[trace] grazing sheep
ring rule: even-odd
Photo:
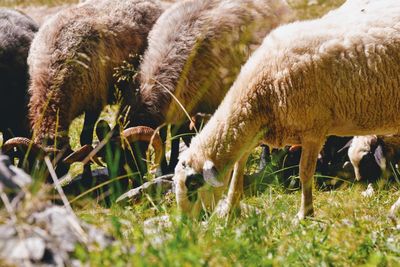
[[[348,154],[350,161],[354,168],[355,176],[357,180],[365,180],[368,182],[374,181],[382,176],[388,178],[391,172],[391,163],[394,167],[399,162],[400,158],[399,150],[400,144],[400,140],[398,135],[387,135],[383,136],[371,135],[365,136],[355,136],[349,145]]]
[[[175,170],[176,197],[178,205],[183,212],[197,216],[201,208],[213,208],[223,192],[224,185],[228,185],[230,171],[235,163],[235,167],[228,194],[228,209],[237,203],[243,191],[243,170],[248,155],[257,144],[264,143],[274,147],[281,147],[287,144],[302,144],[302,153],[300,163],[300,178],[302,186],[302,201],[296,220],[313,215],[312,191],[313,179],[318,155],[328,135],[348,136],[355,135],[395,133],[399,131],[400,119],[397,112],[400,101],[399,79],[400,67],[400,2],[396,0],[378,1],[346,1],[343,6],[319,19],[294,23],[280,27],[267,36],[261,46],[252,56],[244,66],[236,81],[218,109],[200,134],[192,140],[190,148],[183,153]],[[385,105],[375,105],[384,100]]]
[[[3,135],[3,142],[14,136],[30,137],[29,123],[27,118],[28,88],[28,71],[27,60],[29,48],[35,33],[38,29],[37,24],[29,17],[24,14],[12,9],[0,8],[0,93],[2,96],[0,99],[0,130]]]
[[[326,187],[330,188],[338,185],[338,181],[331,178],[335,177],[342,177],[351,178],[353,174],[353,169],[345,167],[348,160],[347,151],[345,148],[351,139],[351,137],[347,137],[329,136],[318,156],[316,171],[323,176],[331,177],[329,180],[323,179],[318,180],[318,186]],[[292,176],[297,176],[299,173],[299,168],[297,167],[300,163],[301,153],[301,146],[291,146],[284,155],[279,162],[279,166],[283,168],[282,175],[284,185],[289,188],[294,186],[298,187],[299,181],[292,179]]]
[[[140,88],[139,93],[132,97],[131,105],[131,126],[143,125],[155,128],[163,124],[176,124],[178,129],[187,118],[180,104],[184,107],[190,116],[200,113],[213,113],[234,81],[242,65],[254,49],[259,46],[266,33],[280,24],[288,21],[291,17],[292,13],[284,1],[268,0],[189,0],[179,2],[173,5],[159,18],[149,35],[149,45],[144,55],[139,72],[139,78]],[[175,166],[177,162],[179,139],[173,141],[170,166]]]
[[[94,125],[104,106],[114,100],[114,87],[116,80],[113,76],[114,68],[120,65],[124,60],[128,60],[130,54],[142,54],[147,44],[147,36],[152,26],[160,15],[162,11],[159,4],[151,0],[123,0],[119,1],[103,0],[89,0],[79,5],[64,9],[45,22],[33,41],[28,60],[31,79],[29,109],[30,120],[34,131],[34,146],[50,151],[49,147],[55,146],[58,150],[63,149],[70,151],[69,145],[68,128],[73,119],[85,112],[85,122],[80,141],[82,145],[88,145],[92,143]],[[29,144],[28,140],[14,140],[9,144],[8,149],[19,144]]]

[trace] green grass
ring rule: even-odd
[[[365,198],[361,196],[362,187],[353,186],[346,189],[329,192],[315,192],[316,217],[305,221],[296,226],[291,223],[299,205],[300,196],[299,192],[287,194],[278,186],[272,186],[257,197],[247,198],[245,202],[257,207],[262,213],[237,217],[228,222],[224,220],[214,220],[206,227],[201,223],[183,219],[174,221],[171,227],[158,235],[167,239],[160,245],[152,245],[152,236],[144,234],[143,221],[154,216],[173,214],[172,218],[178,218],[172,198],[167,199],[165,204],[152,206],[148,203],[126,207],[114,206],[109,209],[104,209],[89,203],[84,207],[77,209],[79,216],[85,220],[106,229],[122,242],[117,246],[106,250],[88,254],[82,253],[80,258],[89,262],[94,266],[124,266],[128,265],[137,266],[269,266],[358,266],[364,264],[368,266],[398,266],[400,262],[400,232],[392,227],[386,217],[389,208],[399,195],[395,189],[380,190],[371,198]],[[126,251],[132,245],[134,249]]]

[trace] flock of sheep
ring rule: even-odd
[[[3,134],[3,153],[11,155],[29,152],[30,168],[35,168],[34,159],[48,155],[52,157],[58,174],[63,176],[74,161],[83,161],[85,176],[91,176],[89,159],[96,160],[96,154],[105,157],[105,152],[93,145],[93,132],[101,139],[122,147],[126,141],[144,154],[150,144],[154,147],[159,175],[173,172],[177,203],[182,212],[197,218],[202,209],[214,210],[225,190],[229,186],[224,207],[218,211],[226,215],[238,204],[243,193],[243,177],[247,159],[254,147],[262,144],[266,155],[269,147],[280,148],[290,144],[292,152],[301,149],[300,174],[302,193],[301,206],[296,218],[300,220],[313,215],[312,188],[317,161],[324,156],[331,162],[344,141],[357,179],[382,176],[391,161],[396,162],[399,119],[396,111],[400,104],[400,2],[396,0],[349,0],[339,8],[318,19],[306,21],[295,21],[295,14],[283,0],[185,0],[172,3],[149,0],[89,0],[62,9],[39,26],[25,14],[10,9],[0,9],[0,78],[3,96],[0,107],[0,129]],[[116,87],[122,93],[121,114],[126,110],[126,130],[112,129],[103,120],[96,123],[104,106],[116,102]],[[71,149],[68,131],[71,122],[81,114],[86,114],[80,140],[81,148],[75,151]],[[122,80],[115,75],[116,68],[128,63],[135,71]],[[208,114],[213,114],[202,130],[192,139],[187,136],[197,131]],[[167,128],[171,131],[170,157],[166,160]],[[393,219],[400,204],[400,199],[393,205],[390,215]],[[189,147],[181,153],[180,138]],[[141,172],[140,163],[130,158]]]

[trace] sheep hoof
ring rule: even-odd
[[[292,221],[292,224],[295,225],[299,225],[301,221],[305,220],[308,217],[312,217],[314,216],[314,212],[313,209],[311,209],[306,212],[304,210],[300,210],[296,215]]]
[[[299,225],[302,220],[304,220],[304,215],[299,213],[298,212],[292,220],[292,224],[295,226]]]
[[[397,219],[396,215],[392,212],[390,212],[388,216],[388,217],[397,229],[400,229],[400,225],[397,224]]]
[[[231,209],[231,204],[225,199],[221,199],[218,204],[215,210],[214,214],[219,218],[226,218],[229,216]]]

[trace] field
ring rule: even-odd
[[[400,196],[398,192],[399,184],[382,181],[374,184],[375,193],[368,198],[361,195],[366,188],[366,184],[346,182],[337,190],[314,190],[315,217],[306,220],[297,225],[291,222],[294,217],[300,204],[300,190],[287,191],[277,180],[279,171],[272,162],[269,167],[272,173],[267,173],[261,185],[244,199],[244,203],[251,207],[246,214],[232,216],[229,220],[212,217],[200,222],[180,217],[176,207],[174,196],[170,194],[161,198],[148,196],[139,203],[114,204],[105,208],[102,201],[86,196],[68,196],[72,206],[79,218],[100,228],[111,234],[117,241],[113,246],[103,250],[93,248],[77,247],[74,256],[91,266],[279,266],[400,266],[400,229],[396,229],[387,217],[390,207]],[[296,9],[300,18],[311,18],[316,17],[339,5],[344,0],[289,0],[292,7]],[[75,1],[56,0],[0,0],[0,6],[17,6],[25,10],[30,7],[44,5],[54,6]],[[79,139],[79,131],[82,124],[82,118],[78,118],[71,127],[71,139],[75,148]],[[157,231],[149,225],[149,218],[168,216],[168,223],[159,223]],[[259,151],[255,151],[253,159],[248,161],[248,170],[252,170],[257,163]],[[103,117],[112,121],[113,108],[109,108]],[[75,165],[70,172],[74,175],[81,171],[81,165]]]

